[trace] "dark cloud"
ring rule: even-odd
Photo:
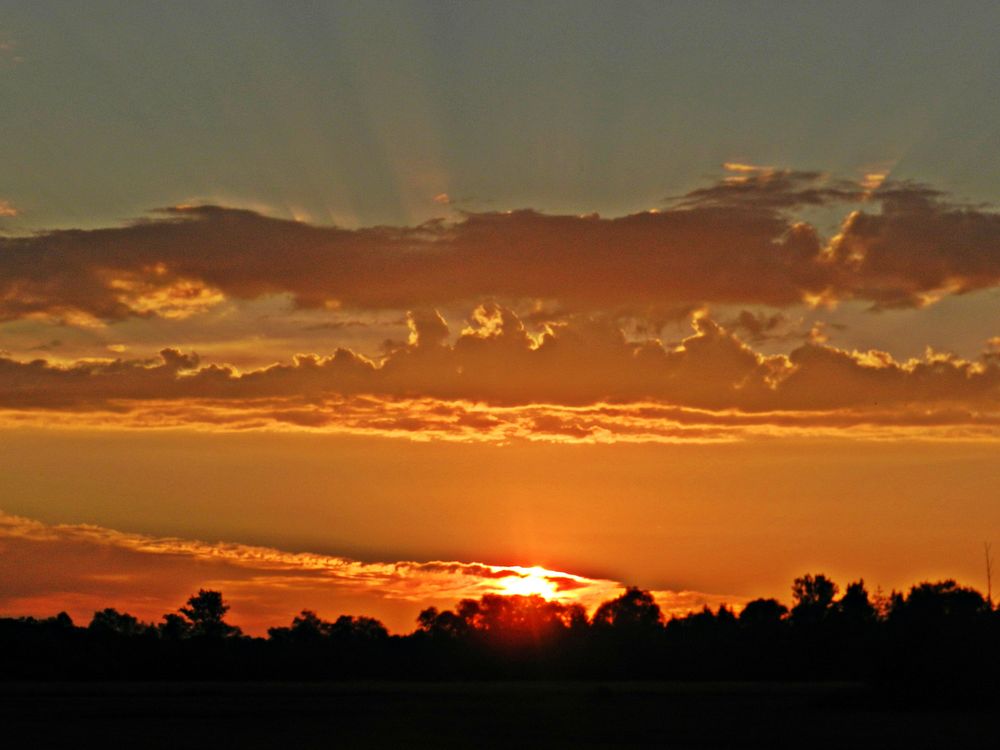
[[[664,210],[617,217],[551,215],[529,210],[500,213],[467,213],[457,222],[436,221],[414,227],[372,227],[350,230],[271,218],[255,212],[215,206],[174,207],[128,226],[90,230],[60,230],[19,237],[0,237],[0,320],[40,316],[72,322],[113,321],[135,316],[184,317],[207,309],[225,298],[249,299],[287,293],[304,308],[423,309],[483,301],[541,301],[555,309],[583,312],[623,310],[656,313],[712,303],[782,307],[806,301],[867,300],[880,307],[924,305],[943,294],[991,287],[1000,282],[1000,216],[987,208],[955,205],[933,189],[908,183],[885,183],[874,190],[812,172],[734,167],[735,173],[711,186],[696,190]],[[854,203],[862,208],[848,214],[838,235],[829,240],[794,214],[801,208]]]
[[[725,165],[731,175],[710,186],[694,190],[675,202],[682,207],[726,207],[741,206],[752,209],[786,210],[806,206],[821,206],[836,203],[856,202],[865,198],[866,192],[862,184],[843,180],[832,180],[822,173],[815,171],[800,171],[731,163]]]
[[[41,343],[29,348],[28,351],[52,351],[62,346],[62,341],[58,339],[53,339],[43,343]]]
[[[749,341],[757,343],[773,339],[783,339],[789,336],[787,328],[790,321],[784,313],[779,312],[771,314],[746,310],[741,310],[736,317],[727,323],[727,327],[736,332],[741,334]]]
[[[1000,214],[974,207],[949,204],[941,199],[941,193],[919,185],[897,184],[883,187],[875,194],[881,205],[880,213],[858,211],[849,215],[829,249],[830,262],[843,270],[844,277],[851,280],[850,295],[871,301],[879,308],[924,306],[947,294],[960,294],[996,286],[1000,281]]]
[[[843,331],[847,328],[844,324],[832,323],[828,321],[817,321],[807,322],[803,317],[793,318],[781,311],[773,312],[744,310],[724,321],[723,326],[751,344],[759,344],[779,342],[798,342],[807,341],[815,343],[825,343],[829,338],[828,330]]]

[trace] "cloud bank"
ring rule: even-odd
[[[485,299],[546,301],[575,312],[675,310],[710,303],[786,306],[860,299],[878,308],[925,306],[944,295],[995,287],[1000,283],[1000,215],[985,207],[961,205],[929,187],[904,182],[837,181],[820,173],[731,165],[729,177],[694,191],[659,210],[618,217],[552,215],[530,210],[496,213],[464,213],[459,221],[435,221],[415,227],[338,228],[272,218],[252,211],[207,205],[173,207],[126,226],[0,237],[0,321],[35,317],[84,324],[153,316],[180,318],[200,313],[226,298],[247,300],[284,293],[304,308],[407,309],[477,303]],[[817,208],[843,212],[839,230],[828,238],[800,214]]]
[[[974,359],[928,350],[922,357],[900,360],[883,351],[830,346],[822,321],[805,331],[785,307],[863,299],[874,309],[927,306],[944,296],[1000,285],[1000,215],[985,207],[959,204],[929,187],[870,175],[859,181],[835,180],[821,173],[729,164],[725,178],[673,200],[664,209],[615,218],[549,215],[533,211],[471,213],[414,227],[326,228],[220,206],[179,206],[126,226],[0,237],[0,320],[15,328],[24,318],[100,327],[142,317],[158,322],[139,336],[144,350],[158,356],[62,360],[53,345],[22,346],[20,360],[0,349],[0,423],[21,424],[317,430],[464,440],[666,441],[721,440],[788,433],[995,438],[1000,417],[1000,352],[993,346]],[[280,315],[274,294],[314,311],[356,309],[358,321],[407,314],[409,340],[377,342],[360,332],[348,349],[321,340],[339,324],[321,320],[300,339],[307,353],[268,366],[272,355],[257,356],[253,369],[240,369],[225,357],[169,345],[172,330],[182,339],[206,319],[197,317],[227,301],[268,299],[269,315]],[[238,318],[230,353],[255,346],[253,313],[235,305],[214,316]],[[693,332],[677,344],[657,339],[664,319],[692,320]],[[802,217],[817,213],[842,219],[828,238]],[[474,310],[458,327],[438,311]],[[716,321],[706,311],[719,304],[733,306]],[[125,344],[89,351],[124,353]],[[775,341],[790,348],[775,355]]]
[[[922,357],[900,362],[885,352],[840,350],[814,337],[786,354],[763,355],[709,317],[694,316],[692,334],[675,346],[654,339],[629,341],[615,323],[604,317],[581,317],[550,326],[539,336],[531,335],[515,312],[497,305],[483,305],[452,344],[448,324],[434,310],[410,314],[410,341],[396,344],[377,362],[343,348],[328,356],[300,355],[294,361],[242,372],[221,364],[201,364],[197,355],[168,348],[152,359],[85,360],[69,364],[0,358],[0,416],[6,423],[85,424],[149,427],[201,426],[222,429],[282,428],[498,441],[520,438],[576,441],[719,440],[790,432],[884,437],[914,431],[929,435],[995,439],[1000,433],[1000,354],[992,349],[975,361],[929,351]]]

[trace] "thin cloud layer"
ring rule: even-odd
[[[417,227],[369,227],[353,230],[271,218],[252,211],[207,205],[174,207],[127,226],[90,230],[60,230],[0,239],[0,321],[34,317],[91,326],[132,317],[185,317],[201,313],[226,298],[249,300],[284,293],[305,308],[408,309],[496,301],[547,301],[575,311],[676,309],[708,303],[784,306],[858,299],[880,307],[922,307],[945,295],[993,287],[1000,283],[1000,215],[985,208],[958,205],[932,189],[911,183],[831,180],[821,173],[729,165],[730,175],[711,186],[694,191],[663,209],[614,218],[546,214],[530,210],[499,213],[465,213],[459,222],[434,221]],[[846,212],[840,231],[828,238],[798,213],[818,207]]]
[[[125,533],[91,525],[49,525],[0,512],[0,611],[6,615],[45,613],[65,609],[85,623],[95,611],[111,605],[151,621],[176,608],[200,586],[221,589],[233,605],[232,620],[254,633],[263,633],[266,627],[287,623],[299,609],[310,608],[328,617],[348,612],[380,616],[396,631],[412,631],[418,610],[430,605],[451,606],[460,598],[477,598],[485,594],[538,594],[550,599],[580,603],[589,609],[623,591],[622,583],[545,569],[458,562],[363,562],[341,557],[227,543],[217,543]],[[656,592],[664,611],[680,613],[724,601],[739,604],[741,600],[696,592],[663,592]]]
[[[448,324],[434,310],[410,315],[410,341],[396,345],[377,362],[342,348],[329,357],[302,354],[292,362],[242,372],[221,364],[201,364],[197,355],[166,348],[153,359],[81,361],[63,367],[43,359],[28,361],[0,358],[0,406],[6,423],[99,424],[142,427],[199,425],[226,429],[293,428],[502,442],[514,438],[593,441],[718,440],[785,431],[834,432],[849,430],[860,436],[909,429],[975,437],[994,437],[1000,420],[1000,356],[990,350],[974,361],[931,351],[920,358],[900,362],[883,351],[847,351],[825,344],[818,335],[785,355],[762,355],[710,318],[695,315],[692,334],[675,347],[655,339],[631,341],[606,317],[580,317],[532,337],[514,311],[494,305],[478,307],[470,324],[451,344]]]

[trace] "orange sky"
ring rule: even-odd
[[[379,615],[395,631],[408,631],[423,605],[450,606],[457,598],[491,590],[497,580],[419,565],[436,559],[499,566],[534,565],[608,583],[583,588],[588,605],[623,581],[657,590],[665,610],[765,596],[787,599],[791,578],[807,571],[828,573],[842,584],[863,575],[871,588],[901,588],[919,578],[951,577],[982,586],[982,542],[1000,518],[992,493],[1000,478],[992,442],[760,438],[725,444],[565,444],[517,440],[504,445],[296,433],[37,429],[6,430],[0,473],[4,478],[4,511],[24,519],[0,532],[0,579],[6,581],[0,612],[45,614],[64,608],[85,621],[99,604],[119,606],[151,619],[175,608],[198,586],[216,585],[233,599],[235,617],[252,631],[283,623],[304,606],[330,616],[343,613]],[[331,582],[291,554],[360,561],[353,575]],[[261,546],[285,558],[284,568],[211,555],[232,545]],[[408,560],[404,584],[386,581],[386,568]],[[91,532],[48,531],[53,524],[95,524]],[[180,555],[171,552],[198,540],[202,543]],[[22,526],[33,532],[18,540]]]
[[[84,8],[15,1],[0,17],[0,165],[0,615],[70,611],[79,621],[108,604],[154,620],[202,585],[223,588],[237,621],[256,633],[302,609],[379,616],[395,631],[408,631],[422,606],[525,584],[592,602],[631,583],[656,591],[665,610],[788,594],[792,578],[808,571],[887,590],[945,576],[983,587],[983,543],[1000,536],[1000,214],[995,203],[1000,151],[992,147],[1000,102],[993,8],[914,7],[902,15],[875,5],[557,4],[313,3],[307,6],[171,7],[92,1]],[[494,575],[539,566],[547,573]]]
[[[328,617],[347,611],[381,617],[396,631],[407,631],[420,608],[486,592],[536,590],[593,604],[630,583],[657,591],[666,610],[786,594],[793,576],[812,571],[892,589],[922,578],[951,577],[981,585],[981,546],[1000,520],[993,492],[1000,474],[1000,322],[991,303],[1000,288],[1000,217],[989,208],[965,205],[930,187],[870,173],[859,178],[730,163],[719,177],[659,210],[608,218],[526,211],[463,214],[418,226],[342,229],[218,206],[180,206],[125,225],[0,236],[0,511],[0,613],[23,614],[68,608],[77,618],[108,604],[154,619],[203,585],[224,588],[241,623],[256,633],[307,606]],[[558,572],[497,578],[495,570],[512,566]],[[966,322],[974,309],[994,312],[974,326]]]

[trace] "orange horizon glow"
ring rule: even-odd
[[[382,617],[393,632],[411,632],[418,611],[428,606],[452,607],[461,599],[491,595],[540,597],[548,601],[582,604],[588,612],[624,591],[624,585],[616,581],[590,578],[542,567],[447,561],[373,563],[310,553],[291,553],[268,548],[122,533],[91,525],[50,525],[0,512],[0,541],[5,563],[24,571],[23,595],[10,590],[0,597],[0,614],[10,616],[66,611],[85,625],[95,610],[116,607],[152,622],[181,605],[187,595],[201,588],[220,589],[232,607],[232,620],[252,634],[261,635],[267,628],[284,624],[304,608],[332,617],[344,613]],[[741,598],[684,592],[654,592],[667,614],[683,613],[710,604],[728,603],[739,608]],[[56,573],[41,561],[71,555],[74,569]],[[32,588],[48,590],[44,595],[30,594]],[[336,608],[353,605],[351,612]]]

